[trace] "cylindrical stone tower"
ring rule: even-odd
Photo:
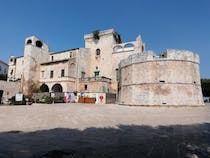
[[[192,105],[190,106],[204,105],[203,101],[200,81],[199,60],[199,56],[190,51],[172,50],[168,50],[159,56],[155,56],[154,52],[140,53],[130,56],[126,59],[121,61],[119,65],[120,80],[119,81],[119,93],[118,100],[120,104],[135,105],[166,105],[183,106]]]

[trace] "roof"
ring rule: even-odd
[[[0,64],[1,63],[5,65],[8,66],[8,64],[0,60]]]
[[[19,56],[15,58],[21,58],[25,56]]]
[[[47,62],[41,63],[41,65],[48,65],[56,63],[66,62],[70,60],[68,59],[64,59],[62,60],[58,60]]]

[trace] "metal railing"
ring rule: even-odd
[[[99,76],[97,77],[92,77],[80,78],[80,81],[84,81],[95,82],[95,81],[100,82],[111,82],[111,79],[103,76]]]

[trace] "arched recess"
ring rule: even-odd
[[[43,45],[41,41],[37,40],[39,41],[36,41],[36,46],[40,48],[42,48],[42,44]]]
[[[114,52],[116,52],[120,50],[121,48],[122,50],[122,46],[118,45],[113,48]]]
[[[27,44],[32,44],[32,40],[30,38],[28,41],[27,39]]]
[[[135,46],[131,43],[126,43],[128,44],[125,44],[124,48],[131,48]]]
[[[54,86],[53,84],[52,91],[55,92],[63,92],[63,87],[59,84],[55,84]]]
[[[49,92],[49,88],[46,84],[42,84],[40,87],[40,91],[43,92]]]

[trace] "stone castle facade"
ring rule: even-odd
[[[96,31],[90,34],[84,35],[85,44],[85,48],[78,48],[57,52],[50,52],[48,45],[36,37],[34,36],[26,38],[25,42],[24,55],[20,57],[11,56],[9,61],[8,80],[11,81],[20,81],[20,91],[26,95],[30,95],[36,90],[43,92],[78,92],[101,93],[113,93],[117,94],[119,103],[124,104],[129,104],[138,105],[147,104],[152,105],[165,103],[169,105],[174,102],[167,101],[171,97],[176,97],[175,95],[179,88],[173,84],[180,85],[181,90],[189,88],[189,91],[185,90],[183,97],[196,97],[200,101],[195,101],[191,104],[202,104],[202,95],[200,87],[199,64],[199,56],[193,53],[184,51],[182,52],[178,51],[168,52],[162,55],[166,57],[158,57],[154,54],[145,50],[145,45],[142,41],[140,36],[137,37],[135,41],[122,43],[120,36],[117,32],[112,29],[108,30],[102,31]],[[174,92],[168,95],[166,101],[158,95],[156,98],[155,92],[152,96],[149,91],[158,91],[163,95],[169,92]],[[151,89],[151,83],[157,85]],[[184,76],[182,72],[188,72]],[[169,85],[164,87],[162,80],[164,81],[164,85]],[[184,104],[178,101],[177,104]],[[198,92],[193,91],[197,88]],[[170,90],[166,90],[168,86]],[[158,99],[162,101],[156,102]],[[160,87],[159,90],[155,87]]]

